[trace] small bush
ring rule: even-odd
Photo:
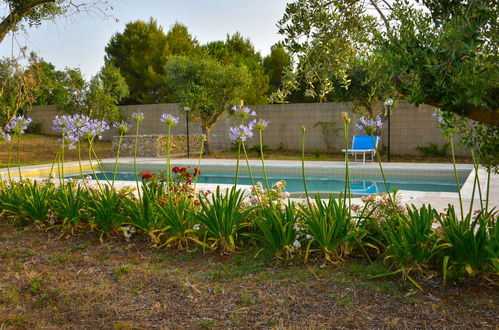
[[[448,143],[443,144],[440,148],[437,144],[431,143],[430,142],[428,146],[418,146],[415,148],[425,156],[430,157],[449,157],[449,150],[450,144]]]

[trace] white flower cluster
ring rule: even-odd
[[[135,227],[131,226],[124,226],[126,227],[122,227],[123,233],[125,238],[128,240],[132,237],[135,232],[136,234],[136,230]]]
[[[198,224],[200,223],[196,224],[193,226],[193,230],[199,231],[200,229],[200,224]]]

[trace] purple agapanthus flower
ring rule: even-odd
[[[437,118],[437,119],[440,124],[443,120],[442,114],[440,110],[436,110],[432,115],[432,116]]]
[[[240,117],[243,121],[250,117],[256,117],[256,113],[255,111],[251,111],[247,106],[234,106],[233,105],[232,110],[235,116]]]
[[[127,122],[123,121],[119,122],[117,122],[113,124],[113,127],[116,128],[119,134],[125,134],[129,131],[128,130],[133,126]]]
[[[144,118],[144,114],[140,112],[135,112],[137,113],[132,113],[132,119],[137,122],[143,121],[145,117]]]
[[[361,117],[359,120],[359,124],[356,125],[357,130],[366,134],[370,135],[375,134],[375,132],[381,129],[383,124],[382,120],[380,116],[376,116],[373,120],[373,118],[365,117]]]
[[[260,119],[255,125],[255,129],[260,130],[262,131],[266,129],[269,123],[270,122],[262,119]]]
[[[77,114],[73,115],[55,116],[53,123],[53,130],[59,133],[62,137],[62,141],[70,150],[75,148],[75,144],[84,139],[86,140],[90,140],[95,138],[102,139],[102,135],[105,131],[110,129],[109,125],[105,121],[101,121],[96,119],[92,119],[84,115]]]
[[[174,116],[173,115],[164,113],[159,120],[167,126],[176,126],[179,122],[179,118]]]
[[[3,141],[7,142],[11,141],[11,137],[8,133],[4,132],[1,132],[0,135],[0,142],[5,142]]]
[[[235,143],[244,142],[248,139],[252,138],[253,136],[253,130],[255,122],[253,121],[246,125],[240,125],[233,127],[229,128],[229,138]]]
[[[11,122],[6,126],[6,132],[12,132],[16,134],[24,134],[28,126],[32,121],[32,119],[23,115],[21,115],[13,118]]]

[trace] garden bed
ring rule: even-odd
[[[59,231],[41,232],[33,227],[20,228],[4,222],[0,227],[0,327],[29,328],[110,328],[120,329],[173,327],[204,328],[214,327],[255,328],[283,327],[294,328],[354,327],[359,328],[428,328],[495,328],[499,325],[498,310],[499,293],[497,288],[478,281],[463,283],[459,286],[445,285],[435,278],[420,282],[426,291],[421,292],[397,277],[374,280],[365,280],[366,275],[385,272],[384,266],[378,260],[373,266],[352,259],[347,263],[322,268],[317,264],[310,264],[305,268],[301,263],[286,265],[272,261],[263,256],[253,258],[255,251],[247,250],[229,257],[206,253],[180,253],[149,248],[148,239],[138,237],[130,242],[117,236],[102,244],[95,233],[83,233],[67,238],[59,239]]]

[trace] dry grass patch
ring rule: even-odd
[[[53,161],[58,149],[61,147],[57,137],[51,136],[28,134],[21,136],[20,150],[21,149],[20,157],[22,165],[33,165],[45,163],[50,163]],[[110,142],[98,141],[94,143],[94,148],[97,154],[101,158],[107,158],[112,157],[112,146]],[[9,147],[8,143],[2,143],[0,146],[0,167],[6,167],[8,159]],[[78,158],[76,150],[65,150],[65,161],[76,161]],[[14,143],[14,148],[11,161],[11,166],[17,165],[17,139]],[[88,151],[88,143],[82,143],[82,156],[84,160],[87,159]]]
[[[355,261],[346,264],[322,268],[318,265],[305,266],[300,264],[285,265],[272,262],[264,257],[254,258],[254,250],[226,257],[198,252],[188,254],[153,249],[148,246],[147,239],[139,237],[130,242],[116,236],[101,244],[96,234],[87,233],[66,239],[58,239],[58,232],[41,232],[31,227],[17,228],[10,224],[0,224],[0,324],[0,328],[113,328],[117,329],[158,328],[273,328],[327,328],[334,327],[365,328],[401,327],[418,328],[428,327],[495,328],[499,327],[498,312],[499,291],[482,283],[468,283],[458,287],[444,285],[435,280],[423,282],[426,291],[420,292],[398,279],[364,280],[367,274],[384,271],[384,266],[378,261],[373,266]]]

